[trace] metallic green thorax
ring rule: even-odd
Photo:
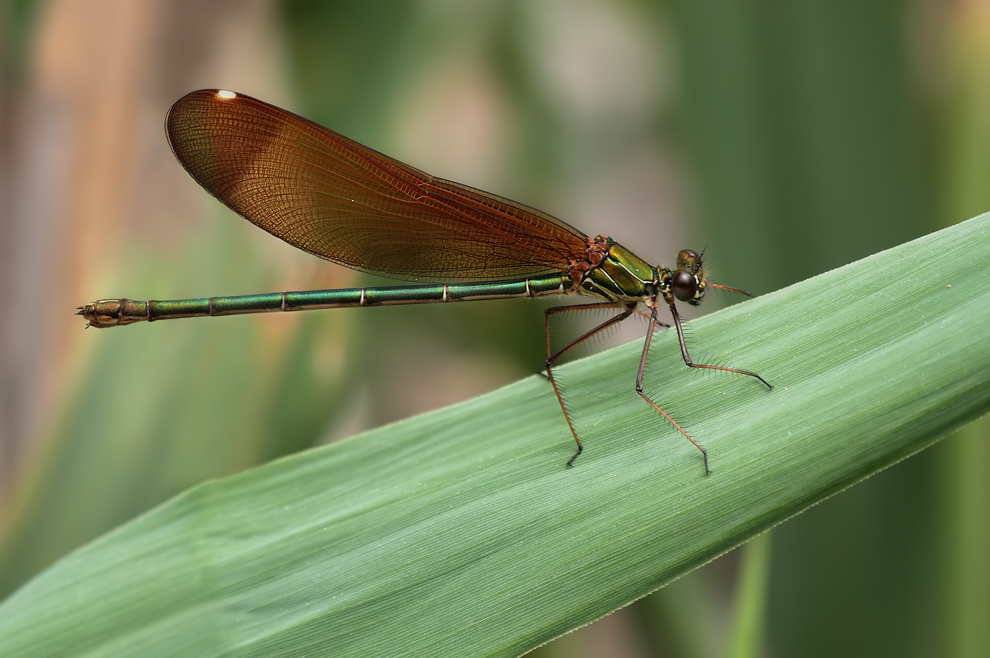
[[[652,307],[659,296],[671,304],[674,297],[696,306],[703,297],[707,283],[700,255],[692,250],[683,250],[678,254],[676,270],[652,266],[621,245],[608,238],[598,237],[589,240],[588,261],[572,264],[572,271],[579,271],[579,292],[592,295],[609,301],[632,303],[641,301]],[[678,280],[684,287],[683,292],[674,285]]]
[[[606,244],[607,251],[599,264],[588,271],[579,285],[583,292],[611,301],[624,301],[631,302],[653,298],[657,293],[657,270],[627,249],[608,238]]]

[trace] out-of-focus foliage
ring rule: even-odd
[[[763,294],[990,209],[990,15],[985,1],[658,2],[453,0],[114,3],[104,0],[5,3],[1,11],[0,168],[0,285],[9,310],[0,326],[0,511],[0,592],[8,594],[61,556],[200,481],[234,473],[304,447],[470,397],[540,370],[542,360],[541,307],[523,302],[334,312],[307,317],[226,318],[84,332],[70,309],[98,297],[169,298],[353,285],[358,277],[285,248],[206,198],[171,159],[160,127],[167,105],[194,87],[229,87],[278,103],[418,167],[540,207],[591,233],[606,233],[656,261],[667,262],[682,247],[705,248],[717,280]],[[736,610],[730,602],[736,564],[732,555],[693,573],[636,605],[538,651],[576,655],[723,655],[733,619],[766,619],[763,647],[775,655],[985,655],[990,652],[990,513],[990,429],[985,422],[817,507],[772,532],[766,610]],[[850,326],[870,324],[874,316],[849,315]]]

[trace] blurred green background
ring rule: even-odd
[[[512,302],[189,321],[85,333],[72,308],[100,297],[179,298],[368,284],[370,279],[303,254],[248,226],[200,191],[172,159],[161,128],[168,105],[193,88],[225,87],[269,100],[427,171],[543,208],[590,233],[606,233],[653,261],[669,263],[680,247],[705,248],[717,280],[760,293],[774,290],[990,209],[990,1],[764,2],[553,0],[222,1],[9,0],[0,6],[0,281],[8,309],[0,330],[0,596],[5,596],[59,557],[201,480],[229,475],[273,458],[489,391],[542,368],[542,305]],[[762,626],[764,655],[990,656],[990,425],[985,418],[946,442],[810,510],[771,533]],[[535,652],[543,656],[721,656],[734,622],[739,569],[736,551],[642,601]]]

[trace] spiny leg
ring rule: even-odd
[[[750,371],[719,366],[703,364],[697,364],[692,361],[687,348],[681,321],[677,310],[672,298],[665,300],[668,302],[676,330],[683,359],[686,365],[692,368],[696,368],[718,370],[746,375],[753,377],[757,379],[771,389],[773,388],[766,380],[756,373]]]
[[[605,302],[592,304],[561,306],[545,309],[545,328],[547,351],[548,356],[545,363],[546,372],[562,410],[569,428],[577,445],[577,451],[568,461],[566,466],[570,467],[583,450],[583,446],[579,438],[563,399],[559,388],[552,371],[553,363],[569,350],[608,328],[628,318],[636,308],[636,303],[630,304]],[[555,352],[551,352],[550,333],[550,318],[553,314],[570,311],[609,308],[624,308],[621,312],[585,333]]]
[[[571,305],[546,309],[548,314],[557,311],[564,311],[579,310],[589,308],[618,308],[625,305],[621,303],[615,303],[608,302],[604,303],[598,303],[578,305]],[[647,321],[650,321],[651,315],[643,311],[638,306],[633,311]],[[665,329],[671,328],[672,325],[657,321],[656,325]],[[551,348],[549,344],[549,327],[547,327],[547,353],[551,354]],[[542,376],[549,378],[545,374]]]
[[[636,380],[636,390],[639,395],[670,422],[674,427],[696,447],[700,450],[703,456],[705,472],[706,475],[710,474],[707,451],[696,441],[665,411],[645,393],[643,384],[645,368],[650,347],[657,324],[661,324],[656,317],[656,311],[654,307],[646,337]],[[675,314],[675,322],[680,336],[680,324]]]

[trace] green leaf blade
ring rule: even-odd
[[[625,605],[803,509],[926,446],[990,408],[990,269],[990,217],[984,216],[692,323],[691,346],[695,351],[762,374],[776,387],[771,391],[746,377],[703,374],[683,367],[672,331],[656,335],[647,376],[647,391],[709,450],[713,474],[705,478],[698,451],[646,406],[633,390],[639,342],[564,367],[565,383],[587,449],[571,469],[563,468],[573,445],[547,381],[535,376],[483,397],[197,487],[64,558],[0,605],[0,645],[8,655],[100,653],[156,655],[516,655]]]

